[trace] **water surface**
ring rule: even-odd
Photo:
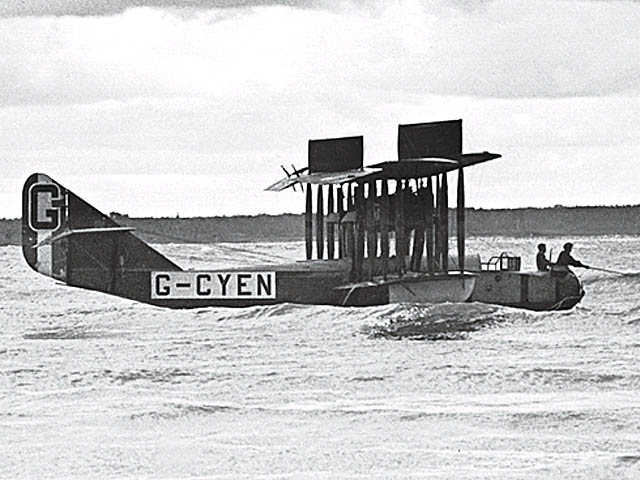
[[[640,275],[618,276],[596,271],[579,271],[588,295],[570,312],[533,312],[477,303],[432,305],[407,304],[362,308],[286,305],[240,309],[167,310],[61,285],[28,269],[18,247],[0,247],[0,438],[2,442],[1,478],[484,478],[640,478]],[[301,243],[274,244],[166,245],[157,247],[184,267],[202,268],[261,263],[297,258],[305,252]],[[587,237],[573,239],[575,256],[590,264],[630,272],[640,272],[640,237]],[[470,239],[468,249],[486,256],[503,251],[524,255],[524,267],[532,267],[537,243],[545,240],[557,255],[566,239],[496,238]]]

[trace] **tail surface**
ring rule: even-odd
[[[132,228],[122,226],[90,205],[45,174],[36,173],[30,176],[25,183],[23,190],[22,233],[22,248],[25,259],[34,270],[73,286],[95,290],[141,301],[150,301],[150,271],[180,271],[179,267],[131,233]]]

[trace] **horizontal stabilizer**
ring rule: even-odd
[[[49,245],[55,242],[59,241],[72,235],[87,234],[109,234],[129,232],[136,230],[132,227],[106,227],[104,228],[88,228],[84,229],[68,230],[55,235],[51,235],[32,247],[33,248],[39,248],[46,245]]]

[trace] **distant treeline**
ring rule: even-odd
[[[469,235],[484,236],[494,235],[517,236],[608,235],[640,235],[640,205],[607,207],[602,206],[560,207],[540,209],[533,208],[517,209],[501,209],[495,210],[471,209],[467,210],[466,225]]]
[[[468,209],[466,213],[466,228],[468,236],[509,236],[616,235],[640,235],[640,205],[632,206],[600,207],[567,207],[484,210],[480,209]],[[113,213],[112,218],[122,225],[134,227],[138,236],[150,243],[197,243],[300,240],[304,239],[304,218],[302,214],[263,215],[251,216],[178,218],[133,218]],[[19,245],[21,220],[17,219],[0,219],[0,245]],[[450,215],[450,232],[455,235],[455,216],[452,211]]]

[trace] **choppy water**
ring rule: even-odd
[[[590,270],[581,274],[588,296],[570,312],[537,313],[480,304],[398,305],[357,309],[290,305],[241,309],[165,310],[58,284],[27,269],[18,247],[1,247],[0,252],[0,478],[101,477],[178,478],[640,478],[640,275],[618,276]],[[196,267],[231,265],[297,257],[304,252],[301,243],[258,245],[173,245],[158,247],[182,265]],[[640,273],[640,238],[632,237],[575,238],[575,256],[593,265]],[[537,239],[470,239],[469,250],[487,255],[504,251],[526,255],[525,266],[532,266]],[[545,239],[557,255],[564,239]]]

